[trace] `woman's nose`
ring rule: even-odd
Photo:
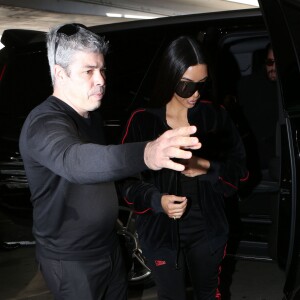
[[[200,93],[197,89],[193,95],[194,96],[197,98],[201,97],[200,96]]]

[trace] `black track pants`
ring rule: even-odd
[[[176,251],[167,248],[163,248],[156,250],[148,250],[144,251],[148,264],[151,269],[157,287],[158,299],[181,300],[186,300],[186,281],[185,276],[187,271],[191,279],[195,299],[200,300],[212,300],[221,299],[216,296],[218,291],[220,266],[224,253],[225,247],[222,247],[212,254],[207,243],[197,243],[181,249],[179,260],[179,269],[175,269],[176,255]]]
[[[93,300],[117,300],[123,300],[127,299],[127,279],[120,249],[117,247],[110,255],[104,256],[96,260],[73,261],[57,260],[48,259],[39,257],[38,260],[40,269],[45,279],[47,286],[53,294],[55,300],[72,300],[76,299]]]

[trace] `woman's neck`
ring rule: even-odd
[[[171,102],[167,103],[166,108],[166,114],[167,124],[172,128],[176,128],[184,126],[189,126],[189,124],[187,116],[188,109],[182,106],[180,106],[175,103]]]

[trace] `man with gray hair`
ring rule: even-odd
[[[196,137],[189,137],[197,130],[193,126],[170,130],[154,141],[119,145],[105,145],[102,123],[98,110],[105,92],[105,56],[109,44],[102,38],[88,30],[85,26],[78,24],[67,24],[51,29],[47,36],[48,57],[53,85],[53,94],[31,112],[24,123],[20,138],[20,148],[31,193],[31,199],[33,206],[33,231],[36,241],[36,255],[39,267],[50,290],[56,299],[82,299],[86,300],[99,299],[121,300],[127,298],[127,280],[118,242],[115,226],[118,213],[118,201],[114,185],[114,181],[140,172],[148,168],[155,170],[166,168],[182,171],[184,166],[175,162],[171,158],[188,159],[192,154],[185,148],[198,149],[201,145]]]

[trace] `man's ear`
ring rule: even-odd
[[[67,75],[64,68],[63,68],[59,65],[54,65],[54,71],[55,81],[58,82],[62,82],[65,78]]]

